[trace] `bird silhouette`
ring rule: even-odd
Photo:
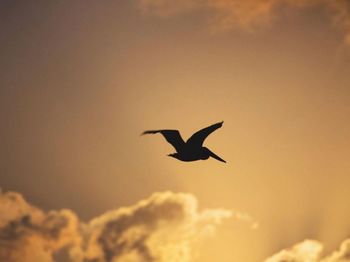
[[[169,156],[177,159],[182,161],[191,162],[189,161],[205,160],[211,157],[222,162],[226,163],[227,162],[215,154],[206,147],[202,146],[204,141],[212,132],[221,127],[223,123],[223,121],[202,129],[193,134],[186,142],[183,140],[178,130],[166,130],[168,129],[160,130],[148,130],[143,132],[142,135],[149,134],[154,134],[161,133],[168,142],[175,148],[176,152],[168,155]]]

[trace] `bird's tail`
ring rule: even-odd
[[[210,156],[217,160],[221,161],[222,162],[226,163],[226,161],[221,158],[214,153],[208,149],[207,149]]]

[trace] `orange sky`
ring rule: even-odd
[[[347,1],[336,1],[340,6],[330,7],[328,0],[315,5],[305,1],[279,1],[265,1],[263,11],[258,11],[262,1],[249,1],[251,6],[239,5],[240,1],[210,1],[205,5],[195,1],[174,1],[174,6],[165,0],[162,7],[154,5],[155,1],[75,1],[71,3],[40,1],[36,4],[5,1],[0,4],[0,41],[1,58],[0,98],[1,136],[0,185],[2,189],[20,192],[32,203],[46,210],[70,208],[86,221],[112,208],[131,205],[155,192],[166,191],[192,193],[198,199],[200,208],[222,208],[249,213],[259,224],[259,229],[251,230],[247,224],[234,220],[226,220],[213,238],[207,239],[196,261],[245,262],[261,261],[279,250],[307,239],[315,239],[325,243],[325,251],[334,250],[350,233],[350,160],[350,51],[346,42],[349,8]],[[138,137],[143,130],[160,128],[179,129],[185,139],[198,129],[222,120],[225,125],[206,140],[206,145],[229,163],[225,164],[212,160],[189,163],[180,162],[165,156],[174,151],[161,136]],[[240,14],[232,13],[231,3],[236,3]],[[243,25],[239,22],[249,16],[250,20]]]

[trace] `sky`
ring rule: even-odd
[[[0,122],[0,188],[0,257],[12,261],[71,261],[163,261],[180,262],[285,261],[329,262],[349,261],[350,213],[350,120],[350,2],[346,0],[166,0],[43,1],[25,2],[5,0],[0,2]],[[225,125],[207,138],[205,145],[225,160],[226,165],[213,159],[187,163],[166,156],[175,151],[161,135],[139,136],[146,129],[178,129],[185,139],[197,130],[223,120]],[[33,248],[42,252],[30,257]],[[108,229],[119,237],[108,235]]]

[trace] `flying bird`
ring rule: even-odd
[[[205,160],[211,157],[222,162],[226,163],[227,162],[215,154],[206,147],[202,146],[204,141],[212,132],[221,127],[223,123],[223,121],[202,129],[193,134],[186,142],[183,140],[178,130],[166,130],[168,129],[160,130],[148,130],[143,132],[142,135],[149,134],[154,134],[161,133],[168,142],[175,148],[176,152],[168,155],[169,156],[177,159],[182,161],[191,162],[189,161]]]

